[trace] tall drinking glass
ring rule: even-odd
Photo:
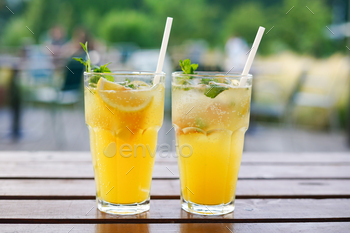
[[[150,210],[150,189],[156,149],[158,131],[163,123],[164,97],[164,73],[159,74],[148,72],[117,72],[115,73],[85,73],[84,81],[85,91],[85,118],[89,131],[91,152],[95,178],[97,207],[101,211],[114,214],[135,214]],[[154,76],[160,76],[159,84],[153,85]]]
[[[172,119],[176,134],[176,144],[180,176],[182,209],[191,213],[210,215],[225,214],[234,211],[234,206],[236,186],[244,143],[244,136],[249,124],[250,106],[252,79],[251,75],[243,76],[239,74],[200,72],[194,75],[189,75],[176,72],[172,74]],[[248,82],[243,86],[238,86],[242,77],[246,77]]]

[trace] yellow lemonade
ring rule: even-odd
[[[204,214],[221,214],[233,211],[236,186],[242,154],[244,141],[244,135],[249,125],[249,121],[251,90],[251,86],[248,81],[247,86],[240,87],[236,79],[228,77],[223,80],[217,79],[209,84],[205,85],[195,80],[200,78],[196,76],[192,79],[190,85],[180,85],[178,77],[173,75],[172,99],[173,123],[176,133],[176,144],[180,176],[182,204],[183,208],[188,211]],[[208,209],[196,208],[201,205]],[[211,95],[210,91],[217,92]],[[217,206],[211,209],[210,206]],[[213,77],[205,77],[213,79]]]
[[[161,82],[156,85],[137,80],[145,77],[130,74],[127,79],[136,79],[123,87],[123,82],[111,82],[106,79],[101,77],[96,85],[91,85],[85,79],[85,115],[90,137],[90,144],[95,177],[97,199],[101,205],[133,205],[138,206],[142,203],[149,201],[151,182],[156,150],[157,138],[157,134],[163,122],[164,96],[164,82]],[[114,79],[120,78],[115,75]],[[120,75],[124,79],[125,75]]]

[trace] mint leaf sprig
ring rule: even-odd
[[[208,97],[212,98],[212,99],[214,98],[222,92],[229,89],[227,88],[229,87],[222,86],[215,83],[211,83],[208,88],[207,87],[204,94]]]
[[[86,68],[86,71],[90,73],[92,68],[93,68],[93,72],[96,73],[111,73],[110,69],[107,66],[112,63],[108,63],[104,65],[98,66],[94,65],[93,67],[91,66],[91,62],[88,51],[88,42],[84,43],[86,44],[80,43],[87,56],[87,57],[86,61],[84,58],[77,57],[73,57],[74,60],[78,61],[83,64]],[[102,76],[98,75],[95,75],[90,78],[89,82],[93,84],[97,84],[99,80]],[[110,75],[105,75],[104,78],[105,78],[109,81],[114,81],[114,77]]]
[[[180,66],[183,71],[183,74],[197,74],[193,72],[198,68],[198,64],[191,64],[191,63],[190,59],[185,59],[184,61],[180,60],[179,63]],[[194,78],[191,76],[183,76],[178,78],[181,85],[189,85],[192,83],[189,80]],[[192,89],[190,88],[186,88],[186,90]]]
[[[200,82],[200,84],[202,84],[209,85],[210,83],[210,82],[214,81],[215,82],[219,82],[219,80],[215,78],[214,79],[210,78],[202,78]]]
[[[106,66],[112,63],[110,62],[104,65],[99,66],[101,67],[95,66],[94,67],[93,72],[98,73],[111,73],[110,69]]]
[[[214,98],[222,92],[229,89],[225,86],[224,85],[220,85],[220,80],[216,78],[202,78],[200,82],[200,84],[210,85],[209,86],[209,87],[205,89],[205,90],[204,94],[208,97],[210,98]],[[191,64],[191,63],[190,59],[183,60],[185,61],[180,60],[179,63],[180,66],[183,71],[183,74],[197,74],[193,72],[198,68],[198,64]],[[180,84],[183,85],[189,85],[192,83],[188,80],[193,79],[193,76],[184,76],[180,78]],[[189,90],[192,88],[184,88],[184,90]],[[226,83],[226,80],[224,80],[224,83]]]
[[[85,65],[86,69],[87,72],[91,72],[91,62],[88,51],[87,47],[88,43],[87,41],[85,44],[85,45],[82,43],[80,43],[84,51],[86,52],[87,56],[87,60],[83,59],[84,58],[73,57],[74,60],[78,61],[84,65]]]
[[[132,83],[131,82],[129,78],[126,78],[124,82],[120,83],[119,84],[126,87],[133,89],[134,89],[138,88]]]
[[[191,63],[190,59],[187,59],[183,61],[181,60],[180,59],[179,64],[182,70],[183,70],[183,74],[197,74],[193,72],[198,68],[198,64],[191,64]]]

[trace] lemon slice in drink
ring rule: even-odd
[[[111,82],[101,77],[97,85],[98,92],[103,101],[108,105],[120,111],[125,112],[137,112],[143,110],[149,106],[152,102],[154,93],[150,89],[149,91],[145,90],[133,90],[125,87],[117,83]]]

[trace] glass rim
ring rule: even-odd
[[[140,75],[153,76],[165,76],[166,74],[165,72],[157,73],[153,71],[120,71],[116,71],[112,70],[111,73],[104,73],[92,72],[88,72],[84,71],[84,75],[118,75],[132,75],[136,76]]]
[[[176,77],[187,76],[191,76],[200,78],[205,77],[211,76],[212,77],[222,77],[241,78],[245,77],[247,78],[251,78],[254,76],[251,74],[243,75],[240,73],[236,72],[232,72],[226,73],[228,72],[209,71],[199,71],[195,73],[197,74],[183,74],[183,72],[181,71],[177,71],[172,73],[172,76],[178,76]]]

